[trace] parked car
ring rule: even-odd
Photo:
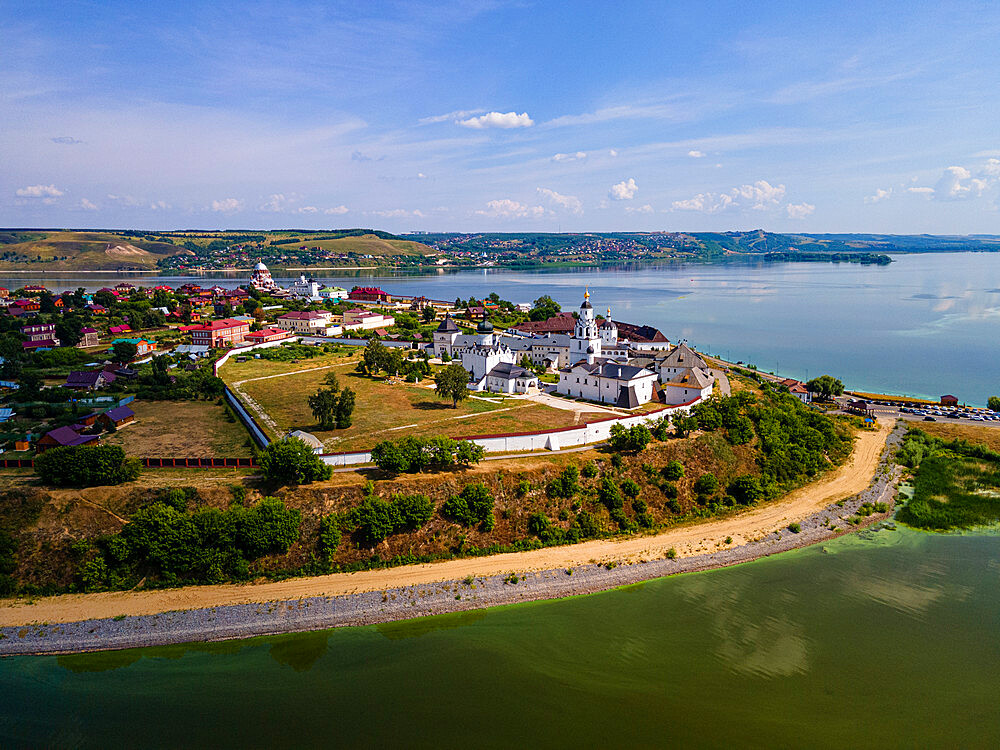
[[[925,415],[923,421],[929,421],[934,422],[932,421],[937,421],[935,417],[928,415],[926,417]]]

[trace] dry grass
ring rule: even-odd
[[[357,358],[333,355],[288,363],[260,360],[223,366],[221,373],[228,383],[243,383],[238,387],[265,410],[282,434],[290,430],[301,429],[311,432],[324,442],[328,450],[339,451],[356,450],[370,447],[380,440],[400,438],[406,435],[426,436],[443,434],[451,437],[532,431],[578,424],[605,416],[587,412],[579,418],[575,412],[556,409],[522,399],[504,398],[491,394],[471,396],[454,408],[449,401],[436,396],[430,378],[421,384],[389,383],[384,380],[361,376],[353,371]],[[341,387],[350,387],[357,394],[353,426],[344,430],[319,430],[306,400],[316,391],[330,372],[337,373]],[[267,376],[295,373],[284,377]]]
[[[250,455],[249,436],[240,422],[227,422],[225,408],[213,402],[197,401],[135,401],[130,406],[136,414],[136,421],[101,439],[103,444],[122,446],[128,455],[143,457],[245,457]]]
[[[961,439],[985,445],[995,451],[1000,451],[1000,430],[996,427],[937,422],[929,423],[920,422],[914,426],[932,436],[948,440]]]

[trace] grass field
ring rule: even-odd
[[[490,394],[483,394],[488,399],[471,396],[454,409],[450,401],[436,397],[431,379],[420,385],[399,383],[393,384],[359,375],[353,371],[358,358],[331,355],[301,361],[296,364],[256,360],[224,366],[220,373],[225,380],[262,408],[275,424],[262,426],[276,436],[297,428],[314,433],[330,451],[344,451],[368,448],[380,440],[400,438],[407,435],[445,435],[453,437],[529,431],[580,424],[606,415],[586,412],[578,420],[576,412],[557,409],[521,399],[506,399]],[[341,387],[349,387],[357,393],[353,426],[344,430],[318,430],[306,399],[317,390],[331,371],[337,373]]]
[[[103,444],[122,446],[128,455],[143,457],[245,457],[250,455],[249,436],[242,423],[226,421],[226,408],[213,402],[199,401],[135,401],[130,406],[136,414],[136,421],[101,439]]]
[[[992,450],[1000,452],[1000,429],[993,427],[940,422],[930,423],[920,422],[917,426],[922,431],[932,436],[947,440],[962,439],[985,445]]]
[[[301,243],[275,246],[291,250],[303,245],[309,248],[318,247],[324,250],[341,253],[355,252],[356,253],[377,256],[408,255],[417,256],[429,254],[431,249],[417,242],[402,240],[383,239],[373,235],[365,235],[358,237],[349,237],[321,240],[311,240],[308,236],[301,238]]]
[[[28,235],[11,236],[7,239],[20,239],[25,241],[0,244],[0,253],[8,254],[5,259],[0,259],[0,269],[21,267],[27,264],[39,264],[39,270],[114,270],[122,267],[155,269],[158,259],[185,251],[175,245],[109,233],[87,232],[40,232]]]

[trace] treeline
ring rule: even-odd
[[[401,239],[397,236],[380,230],[368,229],[351,229],[334,232],[328,232],[313,234],[307,231],[298,232],[298,237],[286,239],[272,239],[268,244],[273,245],[284,245],[305,243],[326,240],[333,240],[351,237],[359,237],[367,235],[372,235],[381,239],[390,240]]]

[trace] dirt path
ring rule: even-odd
[[[869,485],[894,422],[884,420],[877,431],[859,433],[852,456],[846,464],[816,482],[789,494],[782,500],[733,517],[676,528],[655,536],[613,540],[601,540],[524,552],[360,572],[304,578],[254,585],[223,585],[188,587],[170,590],[64,595],[41,599],[33,604],[8,600],[0,603],[0,626],[22,625],[31,622],[68,622],[248,603],[350,594],[413,585],[514,572],[539,571],[606,561],[634,561],[660,559],[671,548],[682,558],[725,547],[736,547],[778,531],[839,499],[859,493]],[[732,543],[726,546],[725,537],[732,537]]]

